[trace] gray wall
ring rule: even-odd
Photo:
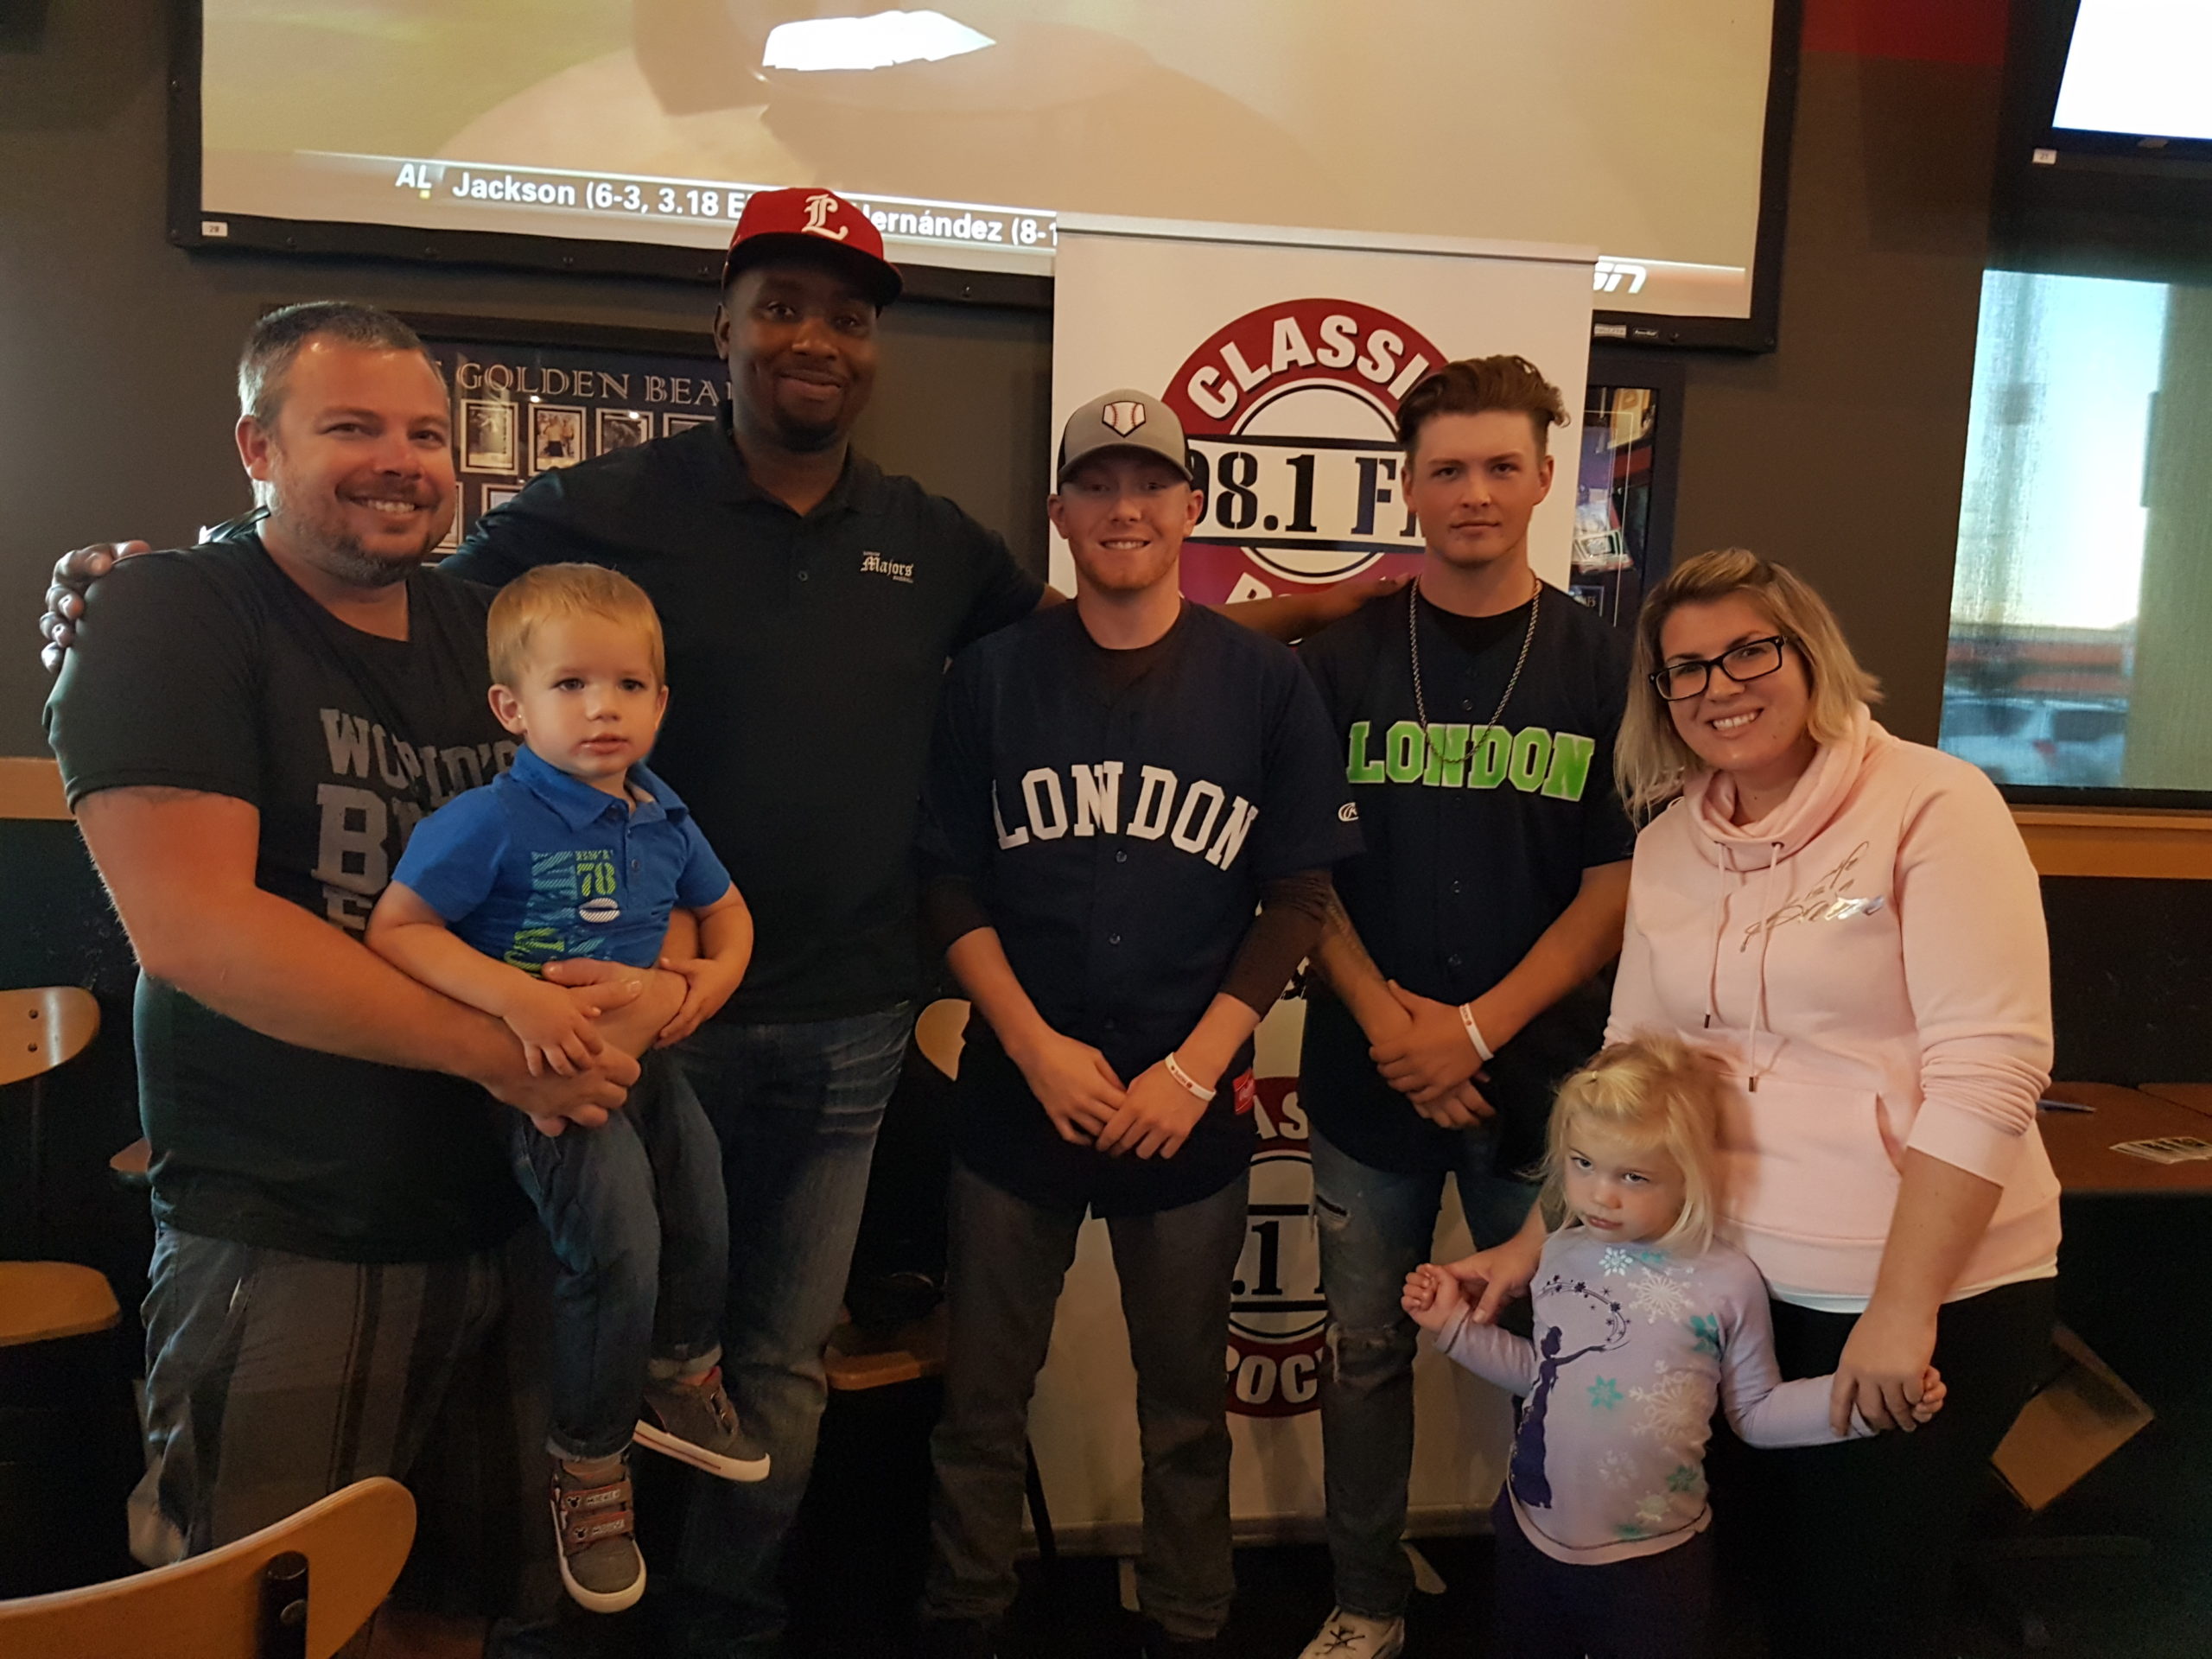
[[[237,340],[265,305],[337,293],[402,308],[668,327],[704,326],[712,296],[689,285],[240,255],[188,255],[166,244],[165,6],[158,0],[54,0],[40,50],[0,57],[0,414],[12,427],[0,451],[0,753],[42,753],[34,627],[46,571],[58,551],[86,540],[131,535],[172,545],[247,501],[231,445],[230,372]],[[1859,650],[1892,692],[1887,719],[1904,734],[1932,738],[1938,704],[1997,92],[1996,71],[1815,52],[1805,59],[1779,353],[1762,359],[1691,359],[1677,550],[1741,542],[1790,559],[1836,602]],[[922,478],[1040,557],[1051,321],[1038,314],[912,304],[887,313],[886,366],[861,438],[879,461]]]

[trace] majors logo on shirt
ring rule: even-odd
[[[1307,1120],[1297,1100],[1298,1080],[1292,1077],[1263,1077],[1256,1079],[1257,1100],[1252,1110],[1260,1141],[1252,1161],[1245,1246],[1233,1281],[1230,1335],[1225,1363],[1230,1413],[1255,1417],[1291,1417],[1315,1410],[1326,1332],[1326,1305],[1321,1291],[1318,1237],[1313,1220]]]
[[[1205,504],[1183,554],[1183,590],[1199,601],[1240,600],[1344,580],[1389,555],[1419,555],[1423,541],[1400,487],[1395,419],[1402,396],[1446,357],[1434,343],[1399,317],[1356,301],[1313,298],[1281,302],[1251,311],[1224,325],[1189,355],[1161,395],[1185,425],[1195,485]]]

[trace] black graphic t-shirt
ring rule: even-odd
[[[1039,614],[980,643],[957,658],[949,676],[924,798],[924,863],[972,882],[1020,984],[1053,1030],[1100,1049],[1123,1083],[1131,1082],[1187,1037],[1217,993],[1268,879],[1332,865],[1359,848],[1325,712],[1289,651],[1192,605],[1125,684],[1069,604]],[[1249,1161],[1255,1135],[1230,1084],[1251,1065],[1249,1043],[1232,1064],[1207,1112],[1173,1159],[1113,1157],[1063,1141],[995,1035],[976,1019],[962,1059],[957,1151],[969,1167],[1017,1197],[1110,1215],[1159,1211],[1219,1192]]]
[[[1586,868],[1629,859],[1635,838],[1612,789],[1613,748],[1625,702],[1630,639],[1586,607],[1547,585],[1529,637],[1528,606],[1492,618],[1459,618],[1405,597],[1373,603],[1305,643],[1300,653],[1329,709],[1366,840],[1366,852],[1339,868],[1336,881],[1347,914],[1382,974],[1419,994],[1456,1006],[1482,995],[1506,976],[1576,896]],[[1311,995],[1302,1052],[1302,1103],[1328,1140],[1373,1167],[1411,1173],[1449,1166],[1456,1133],[1425,1121],[1374,1069],[1367,1039],[1342,1003],[1318,986]],[[1539,1155],[1551,1094],[1560,1079],[1600,1046],[1607,998],[1596,985],[1569,995],[1497,1052],[1483,1090],[1498,1113],[1497,1167],[1516,1171]],[[1412,677],[1408,603],[1419,605],[1422,683],[1433,740],[1424,746]],[[1519,679],[1496,725],[1489,725],[1527,639],[1530,643]]]
[[[515,752],[486,705],[485,590],[430,569],[409,578],[410,639],[398,642],[354,630],[331,615],[283,575],[254,537],[129,559],[95,587],[45,718],[72,804],[107,788],[161,786],[235,797],[260,813],[257,884],[358,938],[413,826],[453,795],[497,776]],[[327,1259],[366,1262],[437,1259],[481,1249],[502,1238],[526,1215],[495,1131],[504,1108],[461,1079],[330,1056],[274,1040],[221,1016],[167,983],[141,975],[135,1008],[142,1116],[152,1149],[156,1217],[184,1230]]]

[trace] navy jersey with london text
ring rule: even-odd
[[[1417,993],[1455,1006],[1476,998],[1504,978],[1576,896],[1586,868],[1630,859],[1634,835],[1612,790],[1613,751],[1627,692],[1630,638],[1555,588],[1544,587],[1530,635],[1529,606],[1487,619],[1450,616],[1414,596],[1378,601],[1305,642],[1299,652],[1330,710],[1344,774],[1358,806],[1367,850],[1338,871],[1337,887],[1347,916],[1382,974]],[[1310,997],[1301,1063],[1302,1104],[1334,1145],[1373,1167],[1414,1173],[1450,1166],[1457,1133],[1427,1122],[1375,1071],[1364,1036],[1339,1001],[1319,989]],[[1483,1090],[1497,1113],[1497,1167],[1516,1171],[1539,1155],[1554,1086],[1600,1046],[1606,1010],[1602,986],[1591,986],[1564,999],[1499,1050]],[[1424,748],[1412,674],[1408,606],[1418,607],[1423,688],[1433,742]],[[1526,639],[1528,653],[1509,702],[1497,709]]]
[[[1046,1022],[1062,1034],[1097,1047],[1127,1084],[1186,1038],[1217,995],[1268,879],[1332,865],[1360,847],[1335,742],[1319,696],[1286,647],[1189,604],[1134,680],[1114,690],[1107,660],[1069,603],[983,639],[957,659],[948,677],[924,801],[925,865],[972,880],[1017,977]],[[1109,1214],[1145,1213],[1198,1201],[1232,1180],[1250,1156],[1254,1131],[1227,1084],[1250,1065],[1249,1043],[1225,1074],[1213,1104],[1173,1160],[1111,1157],[1062,1141],[1015,1066],[978,1019],[963,1058],[957,1150],[963,1163],[1016,1197]]]

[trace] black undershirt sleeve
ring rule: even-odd
[[[925,935],[934,950],[943,951],[969,931],[992,925],[974,882],[965,876],[946,871],[931,874],[924,884],[919,899],[919,911]]]
[[[1314,868],[1289,873],[1262,884],[1258,913],[1242,942],[1220,988],[1223,994],[1236,997],[1264,1019],[1302,962],[1319,944],[1333,889],[1328,869]]]

